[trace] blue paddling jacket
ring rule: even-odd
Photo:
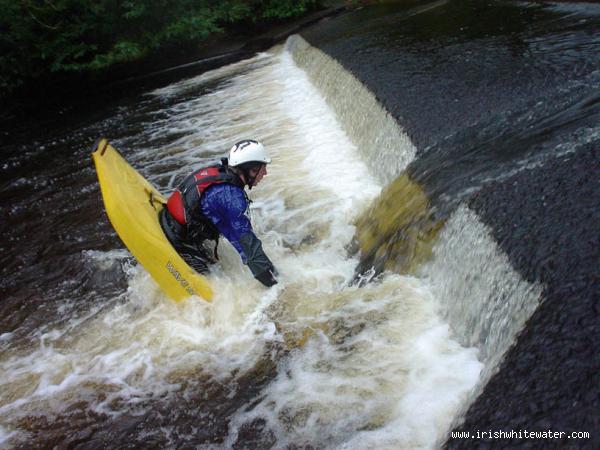
[[[268,287],[278,282],[274,277],[276,271],[272,263],[263,250],[261,241],[254,234],[249,217],[249,200],[244,190],[244,184],[237,175],[225,165],[202,168],[188,176],[173,193],[167,203],[167,209],[171,217],[183,227],[177,235],[178,243],[194,244],[203,239],[216,239],[222,234],[237,250],[243,262],[248,265],[255,278]],[[170,240],[174,240],[171,232]],[[174,245],[176,249],[181,245]]]

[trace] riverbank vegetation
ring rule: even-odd
[[[38,80],[71,74],[89,74],[105,72],[117,65],[141,60],[176,48],[179,52],[196,48],[209,37],[226,32],[240,33],[296,17],[320,6],[321,0],[0,0],[0,98],[8,96]]]

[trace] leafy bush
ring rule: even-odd
[[[118,63],[137,60],[167,46],[196,44],[213,34],[241,24],[254,24],[272,20],[292,18],[319,4],[318,0],[131,0],[0,0],[0,97],[7,95],[24,83],[54,73],[98,71]]]

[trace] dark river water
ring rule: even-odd
[[[532,3],[458,0],[427,3],[386,3],[353,9],[315,24],[283,44],[251,58],[152,89],[131,89],[133,94],[2,125],[0,196],[2,277],[0,285],[0,446],[4,448],[434,448],[444,446],[469,448],[448,434],[463,421],[462,430],[510,428],[595,432],[600,426],[597,376],[600,302],[600,6],[586,3]],[[266,144],[275,160],[265,181],[253,192],[253,226],[281,273],[281,284],[268,290],[256,283],[230,246],[223,244],[222,261],[208,278],[217,294],[212,305],[196,298],[174,305],[125,250],[105,215],[90,153],[98,138],[106,136],[134,167],[166,194],[193,168],[221,157],[237,139],[257,137]],[[589,439],[559,441],[562,445],[593,448],[600,438],[593,434]],[[547,441],[513,442],[534,448],[546,447]]]

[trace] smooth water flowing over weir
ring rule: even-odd
[[[45,325],[23,337],[11,332],[0,335],[0,438],[3,446],[77,443],[171,447],[182,445],[231,448],[240,445],[281,448],[289,445],[352,449],[419,447],[428,448],[443,440],[455,416],[461,411],[479,379],[482,366],[476,348],[458,344],[445,320],[434,286],[427,279],[388,273],[361,287],[352,283],[359,257],[348,254],[358,217],[380,193],[383,181],[369,174],[369,159],[344,130],[333,109],[294,62],[290,52],[281,48],[149,93],[137,108],[119,111],[120,117],[135,118],[138,126],[125,129],[113,143],[128,160],[164,192],[170,191],[191,169],[221,156],[231,143],[246,137],[257,137],[269,147],[273,158],[268,177],[252,194],[253,225],[281,274],[281,283],[268,291],[255,282],[230,245],[221,245],[221,262],[209,277],[216,294],[212,305],[195,299],[177,305],[169,301],[124,250],[86,250],[80,259],[101,279],[123,278],[123,289],[104,291],[101,282],[83,298],[70,298],[68,285],[61,292],[64,299]],[[84,300],[91,306],[73,313],[73,305]],[[397,170],[402,170],[412,156],[407,153]],[[387,132],[381,131],[380,143],[386,140]],[[389,181],[393,171],[382,178]]]
[[[355,145],[363,159],[370,169],[372,174],[384,184],[388,183],[401,173],[414,158],[416,150],[409,138],[392,116],[383,108],[374,95],[336,61],[325,53],[311,46],[298,34],[289,38],[286,44],[287,49],[292,53],[295,62],[306,71],[314,85],[334,112],[340,124],[348,137]]]

